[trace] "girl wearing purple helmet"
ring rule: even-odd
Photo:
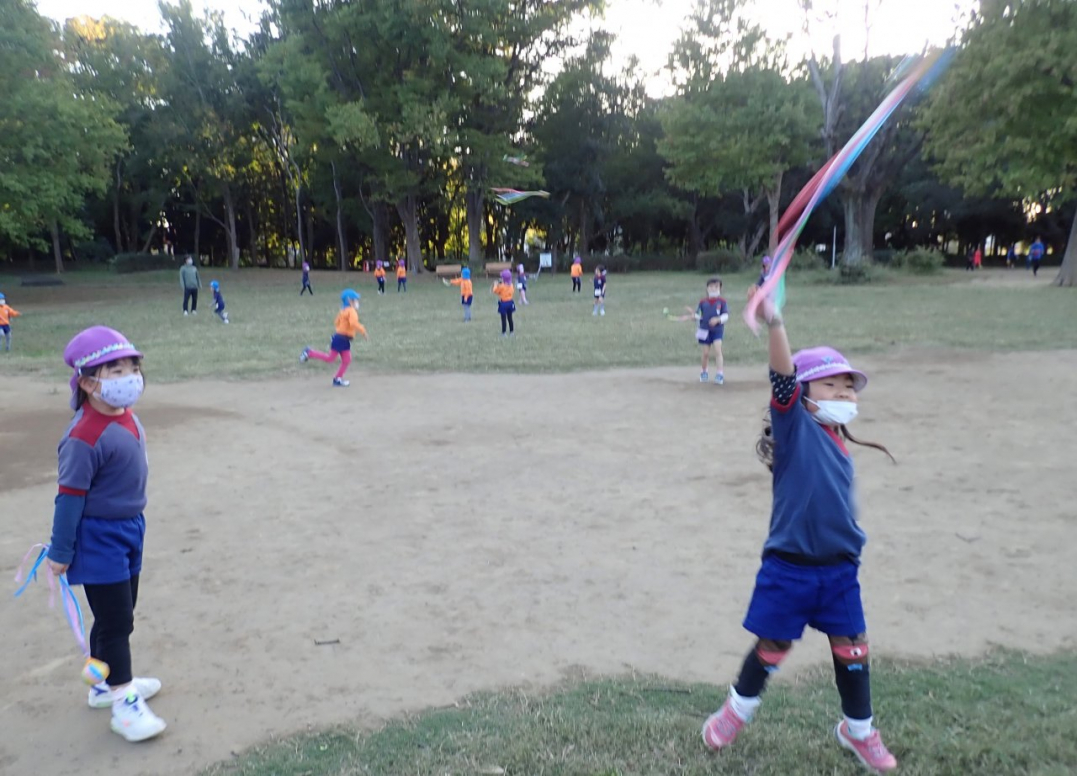
[[[376,267],[374,272],[374,276],[376,280],[379,294],[383,295],[385,294],[386,272],[383,261],[379,260],[376,263]]]
[[[111,710],[111,729],[131,743],[146,740],[160,734],[167,726],[144,702],[162,689],[159,679],[133,677],[130,641],[142,567],[148,463],[144,428],[130,409],[143,394],[142,355],[119,331],[96,325],[77,334],[64,349],[64,362],[73,369],[70,404],[75,413],[58,446],[58,488],[47,560],[54,575],[66,574],[70,585],[81,585],[95,620],[89,638],[90,656],[109,665],[107,681],[90,688],[89,707]]]
[[[859,396],[868,378],[831,347],[815,347],[792,354],[783,321],[768,299],[758,309],[769,330],[770,378],[772,389],[769,422],[756,450],[773,474],[773,501],[770,528],[744,627],[757,637],[723,706],[706,720],[702,733],[705,744],[715,751],[729,746],[755,713],[770,674],[775,672],[807,625],[828,635],[844,718],[835,727],[836,739],[876,773],[890,772],[898,765],[872,724],[868,642],[858,579],[860,556],[866,537],[858,522],[853,491],[853,464],[845,442],[864,444],[889,453],[883,446],[857,441],[846,428],[857,414]]]
[[[498,311],[501,317],[502,337],[514,336],[513,314],[516,308],[513,300],[514,290],[511,271],[507,269],[501,272],[499,281],[495,282],[492,288],[492,293],[498,297]]]

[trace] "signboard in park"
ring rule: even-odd
[[[539,253],[539,258],[540,262],[539,264],[540,268],[552,268],[552,259],[553,261],[552,253],[547,252]]]

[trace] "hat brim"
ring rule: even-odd
[[[853,379],[853,387],[855,391],[860,392],[865,388],[868,382],[868,377],[862,372],[853,368],[834,365],[836,366],[818,371],[811,374],[810,378],[804,379],[798,375],[799,382],[813,382],[830,377],[841,375],[850,375]]]

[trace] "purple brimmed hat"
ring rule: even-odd
[[[866,386],[868,379],[864,373],[852,367],[840,352],[830,347],[820,346],[799,351],[793,357],[798,382],[805,383],[837,375],[848,374],[852,376],[854,390],[859,392]]]
[[[69,342],[64,351],[64,362],[75,371],[69,383],[72,391],[71,403],[73,408],[78,379],[82,370],[124,358],[142,358],[143,356],[127,339],[122,333],[104,326],[94,326],[80,332]]]
[[[511,281],[512,277],[511,271],[506,269],[501,272],[500,276],[503,281],[507,282]]]

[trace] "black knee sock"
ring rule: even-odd
[[[90,636],[91,653],[93,657],[107,663],[110,669],[109,680],[110,685],[121,685],[129,683],[132,679],[130,636],[133,630],[133,614],[138,592],[138,575],[128,581],[104,585],[84,585],[84,590],[95,621]]]
[[[754,648],[745,658],[741,671],[734,689],[740,697],[751,698],[758,697],[764,691],[770,673],[760,661]]]
[[[501,313],[501,320],[502,334],[505,334],[507,330],[507,318],[506,313]]]
[[[513,313],[510,312],[507,314],[509,331],[514,333]]]
[[[845,665],[834,659],[836,685],[841,699],[843,713],[850,719],[864,720],[872,716],[870,684],[870,665]]]

